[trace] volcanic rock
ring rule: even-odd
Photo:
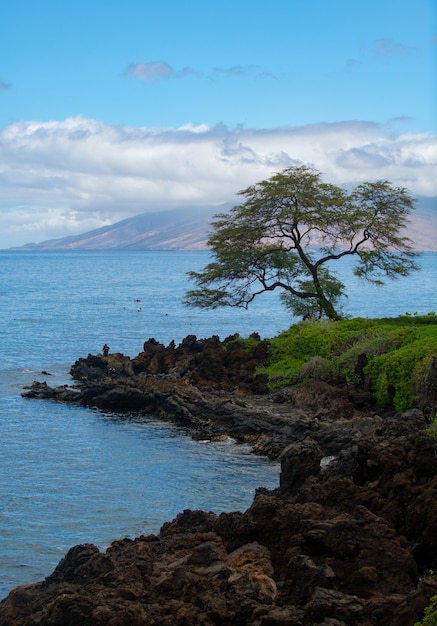
[[[256,451],[281,460],[280,486],[275,490],[258,489],[249,509],[221,514],[187,510],[162,526],[160,534],[116,541],[104,552],[89,544],[73,547],[50,576],[40,583],[16,588],[0,605],[0,626],[61,625],[113,626],[149,624],[170,625],[238,625],[411,626],[422,618],[424,608],[437,590],[437,458],[435,440],[427,434],[428,420],[418,408],[402,414],[380,414],[365,394],[350,389],[343,380],[319,381],[269,394],[256,375],[256,362],[265,358],[267,346],[261,346],[258,353],[245,353],[233,338],[229,350],[216,338],[200,341],[190,336],[179,346],[164,347],[151,340],[134,360],[119,354],[80,359],[71,370],[79,385],[51,388],[45,383],[34,383],[25,396],[121,410],[150,411],[191,428],[196,436],[218,436],[225,433],[251,443]]]

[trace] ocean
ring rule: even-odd
[[[276,488],[279,483],[279,465],[251,453],[250,447],[229,440],[211,443],[195,442],[189,433],[157,420],[153,415],[117,415],[92,409],[21,398],[21,390],[35,380],[46,380],[50,385],[70,382],[69,368],[77,358],[100,352],[106,342],[112,351],[134,356],[141,351],[144,341],[152,337],[166,345],[173,340],[177,343],[191,333],[201,338],[219,335],[221,339],[237,332],[246,337],[256,331],[264,338],[272,337],[296,322],[280,304],[278,293],[262,296],[248,309],[197,310],[182,306],[183,293],[192,286],[185,274],[190,270],[199,270],[209,261],[207,251],[118,251],[44,252],[0,251],[0,599],[16,586],[44,579],[73,544],[91,542],[103,549],[114,539],[158,532],[161,525],[186,508],[219,512],[246,509],[251,503],[256,487]],[[338,273],[348,287],[349,298],[343,309],[351,316],[372,317],[423,314],[437,310],[436,272],[437,253],[423,253],[420,258],[421,271],[380,288],[356,280],[348,263]]]

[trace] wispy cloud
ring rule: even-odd
[[[257,66],[243,65],[237,65],[227,68],[213,68],[209,73],[202,72],[190,67],[185,67],[180,70],[175,70],[169,63],[162,61],[155,62],[137,63],[129,65],[124,74],[130,78],[137,79],[143,82],[150,83],[161,80],[178,79],[194,75],[201,78],[214,80],[221,78],[246,79],[250,78],[261,79],[275,79],[274,74]]]
[[[363,64],[362,62],[354,58],[348,58],[346,62],[346,67],[349,68],[354,68],[362,66]]]
[[[354,184],[363,180],[388,179],[395,184],[407,187],[415,194],[437,196],[437,136],[426,134],[389,136],[382,127],[372,123],[353,121],[338,123],[266,129],[253,129],[186,125],[173,129],[152,129],[112,125],[78,117],[59,122],[19,122],[0,130],[0,248],[82,232],[144,212],[163,210],[184,206],[203,207],[236,201],[238,191],[291,165],[309,163],[324,173],[327,181],[339,184]]]
[[[369,68],[369,62],[376,59],[380,62],[388,63],[393,59],[397,57],[405,57],[415,53],[417,49],[389,38],[380,38],[369,42],[363,43],[358,52],[359,57],[350,57],[346,59],[344,68],[346,72]]]
[[[270,79],[276,79],[273,73],[264,70],[258,66],[244,65],[240,66],[235,66],[228,68],[214,68],[210,74],[209,77],[213,78],[228,77],[239,79],[255,78]]]
[[[398,123],[402,124],[407,123],[412,121],[414,119],[410,116],[398,116],[388,121],[391,123]]]
[[[179,71],[175,71],[168,63],[161,61],[157,62],[154,62],[131,64],[127,69],[125,73],[128,77],[138,79],[141,81],[149,83],[161,80],[165,80],[175,78],[182,78],[195,73],[191,68],[187,67]]]
[[[375,52],[378,57],[388,59],[399,56],[405,56],[410,54],[416,49],[388,38],[382,38],[374,41],[374,48]]]

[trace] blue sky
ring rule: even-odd
[[[309,163],[322,170],[332,182],[343,184],[383,177],[411,188],[414,193],[437,195],[435,168],[437,164],[437,0],[345,0],[227,0],[205,2],[201,0],[96,0],[65,2],[58,0],[5,0],[2,4],[0,28],[0,233],[0,248],[80,232],[142,212],[190,205],[210,205],[232,200],[236,191],[293,163]]]

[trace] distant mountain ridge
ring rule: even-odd
[[[229,210],[231,205],[223,205],[218,207],[202,209],[185,208],[159,212],[145,213],[125,219],[114,224],[76,235],[44,241],[40,243],[31,243],[14,249],[29,250],[126,250],[184,250],[205,249],[212,218],[214,214]]]
[[[44,241],[40,243],[30,243],[20,247],[11,248],[17,250],[184,250],[206,249],[213,215],[228,212],[233,205],[228,203],[219,206],[203,208],[183,208],[159,212],[145,213],[125,219],[114,224],[76,235]],[[406,233],[415,243],[415,249],[419,251],[437,251],[437,197],[418,197],[417,208],[411,217],[411,223]]]

